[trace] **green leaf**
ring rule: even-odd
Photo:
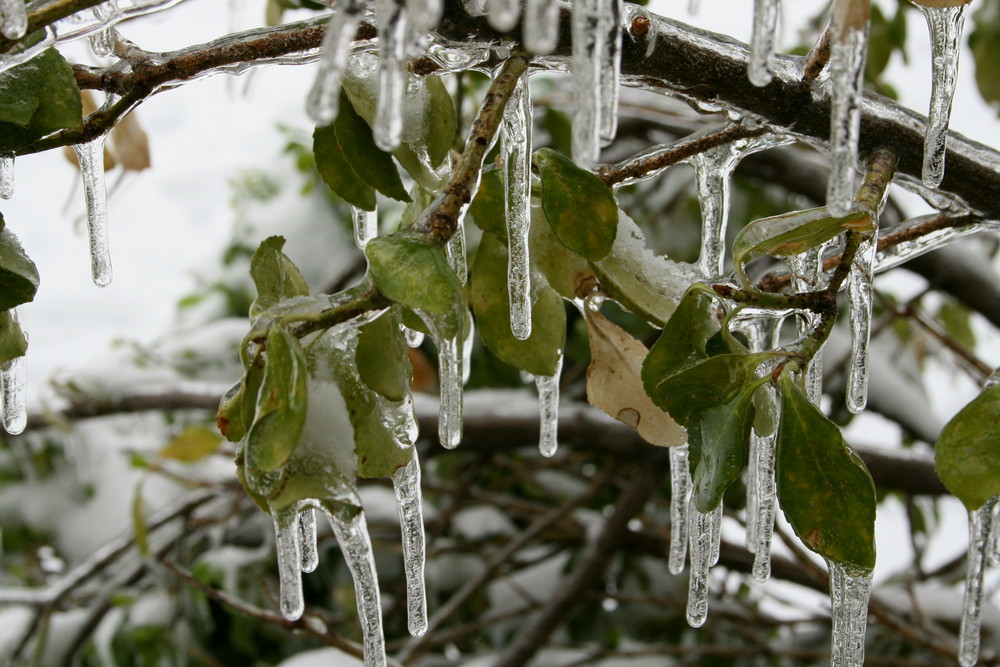
[[[974,28],[969,35],[968,43],[974,57],[975,67],[975,76],[980,93],[984,99],[1000,113],[1000,69],[996,65],[1000,60],[1000,5],[995,0],[991,2],[979,2],[979,8],[973,16]]]
[[[215,452],[221,442],[219,434],[202,426],[194,425],[187,428],[175,437],[159,451],[159,457],[167,459],[171,459],[186,463],[193,463],[201,460]]]
[[[221,398],[216,417],[216,425],[219,432],[230,442],[239,442],[246,434],[247,427],[243,417],[244,405],[246,401],[246,376],[231,387]]]
[[[401,330],[401,308],[394,307],[367,325],[361,327],[356,351],[357,365],[359,376],[366,386],[378,394],[392,401],[401,401],[409,395],[413,369],[408,356],[408,349]]]
[[[268,333],[266,351],[267,363],[256,403],[255,419],[248,433],[246,457],[249,469],[267,472],[275,471],[287,462],[297,444],[305,422],[308,402],[307,370],[304,352],[298,340],[283,327],[276,325]]]
[[[425,241],[415,238],[397,234],[373,239],[366,245],[365,254],[369,263],[369,272],[378,287],[386,297],[402,305],[440,315],[448,313],[459,296],[462,286],[454,272],[450,267],[441,249]]]
[[[871,231],[873,227],[870,211],[861,204],[854,203],[850,212],[844,216],[833,216],[826,207],[805,210],[757,220],[749,224],[740,231],[733,245],[733,263],[741,283],[746,288],[752,288],[745,274],[745,265],[754,258],[765,254],[777,257],[789,257],[815,248],[849,230],[859,232]]]
[[[971,317],[972,311],[967,307],[954,299],[948,298],[943,301],[938,311],[937,316],[946,331],[955,341],[969,349],[974,349],[976,344],[976,337],[972,325]]]
[[[529,231],[529,253],[531,266],[543,275],[552,289],[566,299],[575,299],[579,288],[585,284],[593,282],[595,273],[589,262],[564,246],[555,236],[550,225],[544,218],[544,213],[538,205],[530,208],[531,220]]]
[[[569,159],[550,149],[539,149],[534,158],[540,172],[542,185],[542,205],[545,215],[557,237],[565,246],[588,260],[597,261],[608,255],[613,246],[617,232],[619,219],[617,204],[611,191],[599,178],[587,171],[578,167]]]
[[[992,385],[983,390],[980,394],[954,416],[943,429],[935,446],[935,465],[938,476],[949,492],[961,500],[970,511],[978,509],[989,499],[1000,494],[1000,385]]]
[[[313,149],[316,161],[316,168],[323,180],[332,191],[349,203],[359,208],[369,211],[376,211],[377,203],[375,189],[359,176],[352,166],[341,145],[334,125],[316,127],[313,134]]]
[[[35,264],[25,253],[16,236],[5,226],[0,233],[0,309],[4,310],[9,309],[33,300],[39,284],[39,276]]]
[[[471,279],[471,303],[480,335],[487,348],[503,361],[517,368],[539,376],[554,376],[558,367],[566,337],[566,317],[562,298],[536,274],[532,276],[532,331],[527,340],[515,339],[511,331],[510,306],[507,285],[508,252],[504,245],[492,235],[487,234],[482,237],[473,265]]]
[[[141,482],[136,486],[130,510],[133,527],[135,544],[139,554],[145,557],[149,555],[148,530],[145,514],[146,514],[144,498],[142,494],[142,488],[143,484]]]
[[[503,173],[498,169],[488,169],[483,171],[479,188],[470,206],[469,213],[475,225],[483,231],[491,234],[506,244],[507,235],[505,201],[505,187]]]
[[[28,343],[23,331],[20,326],[14,319],[12,313],[8,310],[0,311],[0,363],[5,363],[17,357],[23,356],[27,349]]]
[[[283,236],[272,236],[262,241],[251,259],[250,273],[259,295],[251,307],[251,318],[284,300],[309,294],[307,283],[298,268],[282,251],[285,241]]]
[[[82,121],[81,95],[70,66],[59,52],[51,48],[41,54],[0,74],[0,153],[13,152],[34,140],[61,129],[80,128]]]
[[[876,495],[873,481],[863,462],[846,444],[839,429],[814,406],[790,374],[784,373],[781,379],[782,407],[776,447],[776,479],[778,498],[786,517],[801,540],[816,553],[841,564],[872,570],[875,563],[874,525],[876,513]]]
[[[653,346],[643,365],[642,377],[646,393],[652,397],[659,383],[694,362],[707,358],[706,347],[708,340],[720,330],[719,322],[715,316],[714,299],[703,286],[694,285],[684,295]]]
[[[410,192],[411,200],[404,209],[401,218],[398,229],[404,229],[410,227],[420,218],[423,213],[435,200],[435,196],[418,184],[414,184]]]
[[[378,148],[374,141],[371,128],[355,110],[346,94],[341,90],[339,109],[334,125],[335,135],[345,158],[356,175],[377,191],[388,197],[405,202],[412,200],[406,191],[390,154]]]

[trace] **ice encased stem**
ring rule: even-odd
[[[868,384],[868,357],[872,311],[872,277],[877,246],[875,235],[862,242],[857,252],[849,274],[848,284],[849,317],[852,340],[851,352],[848,365],[848,378],[846,398],[846,405],[851,412],[857,414],[864,410],[867,402]]]
[[[310,117],[319,125],[326,125],[334,121],[338,112],[340,89],[352,42],[357,30],[361,15],[361,5],[354,0],[349,0],[340,4],[337,11],[330,17],[322,45],[322,53],[315,81],[307,97],[306,110]]]
[[[830,61],[831,107],[830,155],[832,161],[827,193],[827,204],[833,214],[838,216],[847,214],[855,193],[855,172],[858,160],[858,142],[860,129],[863,74],[866,60],[868,36],[867,28],[839,27],[834,24],[833,31],[836,37],[832,40]]]
[[[11,155],[0,155],[0,198],[4,199],[8,199],[12,197],[14,193],[14,157]]]
[[[522,29],[524,45],[529,52],[539,55],[548,55],[554,50],[558,42],[559,32],[559,4],[557,0],[526,0],[522,25]]]
[[[832,561],[828,561],[830,573],[831,613],[832,621],[832,640],[831,663],[832,667],[858,667],[864,664],[865,637],[868,615],[868,605],[871,593],[872,581],[872,570],[850,568]]]
[[[688,522],[688,509],[691,486],[691,481],[689,463],[689,445],[684,445],[670,448],[671,498],[670,510],[671,530],[670,545],[668,557],[668,568],[670,573],[678,574],[683,570],[687,549],[689,527]]]
[[[694,628],[702,627],[707,617],[708,607],[708,572],[711,564],[713,533],[713,512],[703,513],[697,510],[693,502],[689,505],[689,529],[690,555],[689,586],[686,616],[690,626]]]
[[[108,239],[107,198],[103,160],[104,146],[107,134],[102,135],[88,142],[74,145],[73,148],[77,156],[80,167],[84,190],[87,214],[92,276],[94,283],[99,286],[107,286],[112,281],[112,271]]]
[[[558,445],[559,387],[563,360],[560,356],[553,376],[534,376],[538,396],[540,413],[540,428],[539,449],[542,456],[551,457],[556,453]]]
[[[355,243],[360,249],[364,249],[368,242],[378,234],[378,217],[377,210],[369,211],[359,207],[351,205],[351,209]]]
[[[572,7],[572,66],[575,109],[572,130],[572,151],[574,161],[583,169],[592,169],[598,161],[602,130],[602,99],[601,67],[604,60],[604,52],[607,48],[601,15],[602,6],[610,0],[577,0]]]
[[[978,509],[969,513],[969,546],[966,563],[966,575],[964,596],[959,638],[959,652],[958,659],[961,667],[970,667],[977,663],[979,653],[982,609],[984,596],[984,572],[986,564],[986,552],[990,544],[990,533],[992,526],[992,515],[999,499],[995,496]]]
[[[15,435],[23,432],[27,424],[27,417],[26,400],[27,390],[26,356],[19,356],[0,365],[0,397],[2,401],[3,427],[8,434]]]
[[[941,184],[944,173],[947,136],[949,121],[956,84],[962,35],[968,4],[953,7],[934,7],[921,5],[917,6],[925,16],[930,33],[932,57],[932,88],[927,129],[925,137],[922,173],[922,181],[926,187],[935,188]]]
[[[750,51],[750,61],[748,73],[749,79],[753,85],[760,87],[765,86],[772,80],[772,61],[774,56],[776,31],[780,0],[755,0],[753,28]]]
[[[275,530],[280,589],[279,594],[279,605],[282,616],[288,620],[296,620],[302,616],[304,609],[304,601],[301,575],[303,560],[300,536],[300,522],[298,509],[294,506],[271,512]]]
[[[6,39],[15,40],[19,39],[25,35],[28,23],[26,5],[24,0],[0,0],[0,31]]]
[[[528,233],[529,229],[531,126],[532,106],[527,72],[520,77],[504,110],[501,127],[501,152],[504,163],[505,191],[505,207],[509,254],[508,265],[508,288],[512,334],[519,340],[526,340],[531,335],[531,281],[529,265]]]
[[[393,477],[393,482],[401,528],[405,579],[406,583],[408,630],[412,636],[422,636],[428,628],[426,597],[424,581],[425,551],[425,541],[422,506],[422,496],[420,484],[421,473],[415,449],[412,458],[408,465],[399,468]]]
[[[402,0],[377,0],[376,9],[379,31],[379,66],[378,100],[373,135],[375,141],[379,148],[386,151],[394,151],[401,142],[403,99],[405,88],[405,63],[406,17]]]

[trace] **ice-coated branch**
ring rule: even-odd
[[[60,20],[78,12],[95,7],[107,0],[58,0],[54,2],[49,2],[28,14],[27,29],[23,35],[27,36]],[[0,53],[5,53],[25,38],[11,39],[4,37],[0,37]]]

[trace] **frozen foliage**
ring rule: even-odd
[[[856,667],[864,664],[865,637],[868,615],[868,606],[872,584],[872,572],[852,569],[828,560],[830,572],[831,610],[833,625],[831,667]]]
[[[109,285],[112,279],[112,271],[108,240],[107,198],[103,160],[104,146],[107,135],[104,134],[86,143],[73,145],[79,162],[86,203],[92,277],[95,284],[102,287]]]
[[[530,169],[532,105],[527,72],[521,78],[504,111],[501,133],[501,152],[504,161],[505,207],[509,255],[508,266],[508,290],[510,305],[511,330],[515,338],[525,341],[531,334],[531,283],[528,241],[530,219],[529,214],[531,179]]]

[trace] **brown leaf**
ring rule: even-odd
[[[127,171],[141,171],[150,167],[151,163],[149,145],[147,135],[138,122],[136,114],[132,112],[120,119],[110,133],[110,138],[114,153],[123,169]]]

